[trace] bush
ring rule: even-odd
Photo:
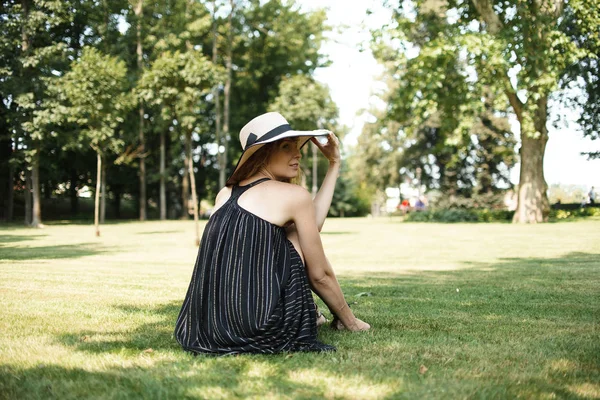
[[[496,193],[492,193],[474,194],[470,197],[456,196],[439,196],[432,204],[433,207],[437,209],[444,209],[448,210],[453,209],[468,209],[479,210],[486,209],[503,210],[505,207],[504,200],[505,192],[498,192]]]
[[[579,218],[586,217],[600,217],[600,208],[596,207],[584,207],[586,208],[572,209],[568,210],[560,209],[551,209],[549,216],[550,220],[566,220]]]
[[[405,220],[409,222],[441,222],[445,223],[468,222],[503,222],[510,221],[513,215],[513,211],[501,210],[479,209],[455,208],[451,208],[447,209],[434,209],[423,211],[410,213]]]
[[[482,209],[454,208],[447,209],[432,209],[425,211],[420,211],[409,213],[404,221],[411,222],[440,222],[444,223],[467,222],[511,222],[514,211],[491,209],[486,208]],[[587,207],[571,210],[551,209],[549,216],[550,221],[573,220],[578,218],[593,217],[600,217],[600,208],[596,207]]]

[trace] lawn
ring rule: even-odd
[[[284,354],[269,356],[194,357],[181,351],[172,336],[173,326],[190,278],[196,255],[193,222],[179,221],[109,224],[102,227],[102,237],[95,238],[93,226],[55,223],[38,230],[9,226],[0,226],[0,398],[55,398],[59,399],[112,398],[176,399],[185,398],[307,398],[373,399],[390,398],[600,398],[600,219],[526,226],[504,224],[411,224],[388,218],[372,219],[329,219],[321,236],[346,296],[357,315],[372,325],[371,332],[355,334],[335,332],[326,327],[320,329],[320,340],[338,347],[337,354]]]

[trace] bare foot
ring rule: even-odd
[[[319,312],[317,315],[317,327],[319,327],[323,325],[328,322],[327,318],[321,313]]]
[[[370,329],[370,325],[369,324],[364,322],[357,318],[355,320],[355,324],[349,329],[354,332],[361,331],[365,331]],[[335,316],[331,324],[331,328],[339,331],[348,329],[342,322],[341,320],[336,317]]]
[[[336,317],[335,316],[331,323],[330,327],[335,330],[341,331],[346,329],[341,321]]]

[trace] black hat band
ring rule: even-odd
[[[246,143],[245,149],[254,144],[263,142],[273,138],[279,135],[288,131],[292,130],[289,124],[285,124],[271,130],[259,138],[258,138],[256,134],[252,133],[249,134]]]

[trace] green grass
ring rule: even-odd
[[[40,230],[0,226],[0,398],[55,398],[59,399],[110,398],[178,399],[183,398],[401,398],[600,398],[600,220],[525,226],[506,224],[412,224],[386,218],[327,220],[322,237],[344,291],[357,315],[373,325],[372,332],[356,334],[320,329],[320,339],[339,348],[336,354],[282,354],[273,356],[195,357],[183,352],[172,337],[173,326],[188,284],[196,254],[193,223],[180,221],[108,224],[102,227],[102,237],[96,239],[92,225],[51,224]]]

